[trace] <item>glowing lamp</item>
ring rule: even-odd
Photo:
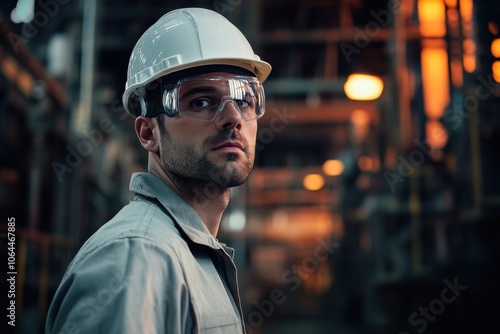
[[[332,159],[324,162],[322,167],[325,174],[327,175],[334,176],[338,176],[342,174],[345,168],[343,163],[340,160]]]
[[[420,24],[419,29],[422,36],[429,37],[444,37],[446,33],[445,8],[445,3],[441,0],[418,0],[418,13]],[[460,1],[462,2],[466,0]]]
[[[364,74],[350,74],[344,86],[344,91],[346,95],[349,99],[366,101],[378,99],[382,93],[383,89],[383,83],[381,79],[375,76]]]
[[[494,40],[491,45],[491,51],[492,55],[496,58],[500,58],[500,38],[498,38]]]
[[[315,191],[320,189],[324,186],[325,182],[324,178],[319,174],[309,174],[304,177],[303,182],[304,187],[308,190]]]
[[[492,65],[492,69],[493,79],[498,83],[500,83],[500,61],[496,60]]]

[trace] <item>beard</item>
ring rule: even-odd
[[[221,190],[231,187],[239,186],[247,180],[253,167],[255,151],[253,146],[249,146],[247,141],[243,137],[233,130],[228,130],[216,134],[206,139],[203,143],[201,152],[196,151],[194,148],[172,138],[167,131],[162,131],[163,143],[161,150],[161,162],[167,172],[173,177],[182,182],[190,183],[194,186],[198,186],[214,188]],[[217,163],[208,157],[213,148],[229,140],[238,140],[244,147],[243,152],[238,154],[234,153],[224,153]]]

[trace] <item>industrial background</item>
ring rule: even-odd
[[[0,7],[0,205],[2,313],[1,333],[42,333],[48,306],[67,265],[84,241],[132,198],[128,190],[129,174],[146,169],[146,155],[134,135],[132,118],[125,113],[121,103],[129,55],[139,36],[165,12],[181,7],[202,7],[218,11],[242,30],[263,60],[270,62],[274,69],[265,85],[267,97],[266,115],[259,121],[256,166],[247,184],[233,190],[233,198],[223,218],[219,238],[235,248],[248,331],[259,334],[332,333],[498,333],[497,317],[500,312],[500,241],[500,2],[493,0],[200,0],[196,1],[116,0],[56,0],[20,1],[2,0]],[[15,217],[16,327],[8,326],[8,221]]]

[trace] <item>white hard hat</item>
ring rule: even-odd
[[[255,55],[249,43],[242,33],[229,21],[223,16],[211,10],[199,8],[187,8],[172,11],[164,15],[143,34],[134,47],[128,65],[127,80],[123,97],[123,103],[126,111],[135,116],[134,108],[129,105],[132,98],[142,94],[146,85],[163,76],[186,69],[208,65],[226,65],[235,66],[250,71],[262,82],[266,79],[271,71],[271,66],[266,62],[260,60],[259,56]]]

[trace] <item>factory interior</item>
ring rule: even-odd
[[[3,0],[0,6],[0,209],[2,310],[8,307],[7,233],[11,216],[15,218],[16,326],[10,326],[2,315],[1,333],[44,333],[46,314],[52,298],[69,263],[84,242],[134,197],[128,189],[131,174],[147,170],[147,156],[134,133],[134,119],[123,109],[122,100],[130,54],[140,35],[166,12],[181,7],[203,7],[222,14],[242,31],[260,57],[274,67],[265,83],[266,113],[258,122],[255,166],[247,182],[231,190],[231,201],[222,218],[218,239],[234,248],[245,322],[249,334],[334,334],[492,333],[497,331],[496,317],[500,314],[500,172],[500,75],[500,2],[493,0],[196,0],[177,1],[137,0]]]

